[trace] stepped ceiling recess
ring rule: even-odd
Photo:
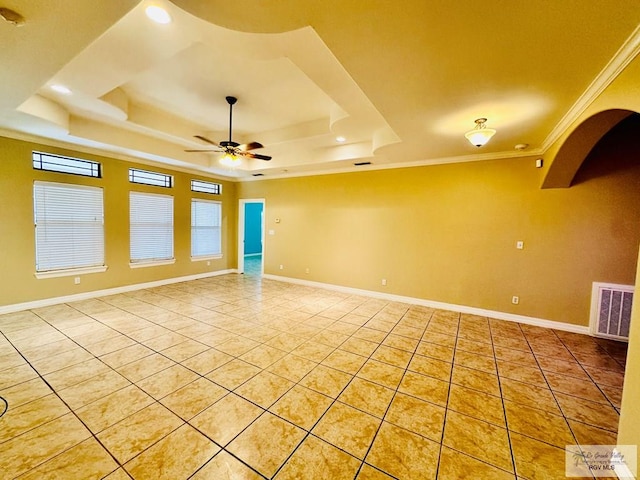
[[[0,0],[0,5],[25,17],[22,27],[0,20],[0,134],[150,163],[169,165],[241,180],[262,173],[262,178],[535,155],[541,154],[639,49],[640,5],[638,0],[581,0],[510,2],[407,0],[403,2],[339,0],[160,0],[156,1],[112,0]],[[208,146],[193,136],[198,134],[219,142],[228,139],[229,107],[224,97],[238,97],[233,113],[233,140],[240,143],[258,141],[265,147],[254,152],[274,157],[270,162],[244,158],[236,169],[219,164],[220,154],[184,152]],[[487,126],[498,131],[482,149],[472,146],[463,136],[480,116],[488,119]],[[167,24],[154,23],[145,14],[146,6],[164,6],[173,20]],[[72,94],[53,92],[51,85],[66,85]],[[529,144],[525,150],[515,150],[516,144]]]

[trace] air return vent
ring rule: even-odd
[[[625,341],[628,341],[634,288],[634,286],[619,285],[593,282],[592,291],[592,300],[590,324],[590,331],[595,336]]]

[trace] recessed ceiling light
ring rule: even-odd
[[[336,136],[336,141],[340,143],[342,143],[346,141],[346,138],[342,136],[338,136],[337,138]]]
[[[51,90],[52,90],[58,93],[66,95],[70,95],[72,93],[70,89],[67,87],[63,85],[56,84],[50,86]]]
[[[167,11],[163,8],[155,5],[151,5],[146,8],[145,13],[149,18],[157,23],[162,24],[167,24],[171,22],[171,17]]]

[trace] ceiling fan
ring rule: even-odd
[[[199,149],[188,149],[184,152],[219,152],[224,154],[220,161],[225,165],[234,166],[238,165],[240,161],[239,157],[244,157],[268,161],[273,157],[250,152],[253,150],[263,148],[263,145],[258,142],[252,142],[245,144],[239,144],[232,140],[232,123],[233,105],[237,102],[237,98],[232,96],[227,96],[226,100],[230,107],[229,114],[229,139],[218,143],[200,135],[193,136],[217,148]]]

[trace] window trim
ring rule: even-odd
[[[60,277],[75,276],[88,274],[95,273],[102,273],[108,270],[108,266],[106,265],[102,266],[90,267],[80,267],[67,269],[53,270],[40,272],[36,271],[34,274],[35,278],[39,279],[43,279]]]
[[[147,261],[129,262],[129,267],[132,269],[150,267],[157,266],[175,264],[175,258],[164,260],[153,260]]]
[[[191,256],[190,260],[193,262],[206,261],[222,259],[225,256],[221,253],[216,255],[215,255]]]

